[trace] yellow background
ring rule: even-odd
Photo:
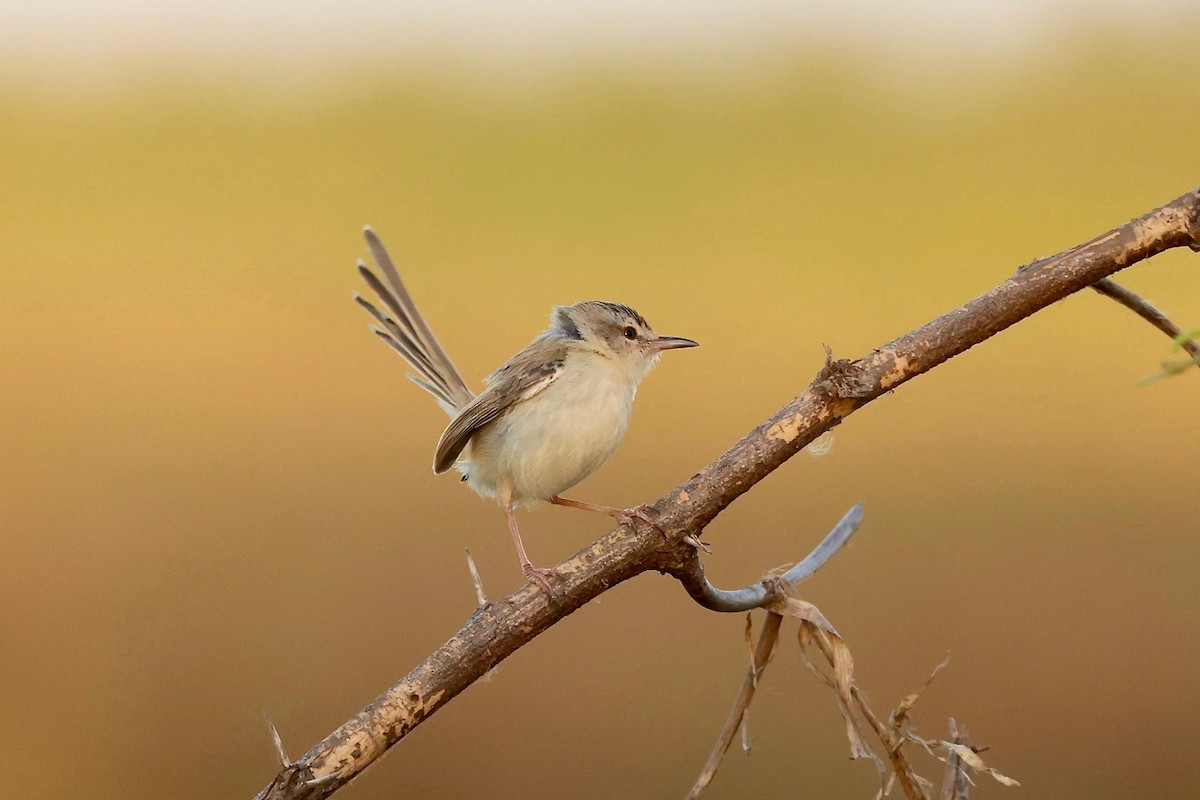
[[[472,548],[493,598],[522,582],[500,510],[428,468],[444,416],[415,386],[351,302],[362,224],[376,226],[444,345],[473,383],[538,332],[552,305],[597,297],[632,304],[662,332],[697,338],[700,350],[668,354],[645,384],[623,449],[574,495],[620,506],[651,500],[701,467],[809,383],[828,345],[853,358],[983,292],[1025,262],[1081,242],[1200,184],[1200,96],[1195,83],[1195,27],[1160,35],[1079,34],[1000,66],[972,70],[950,62],[906,74],[861,47],[767,51],[726,72],[612,57],[559,62],[534,80],[499,80],[477,65],[400,62],[325,73],[301,88],[154,61],[116,84],[70,90],[13,71],[0,81],[0,602],[0,734],[7,798],[251,797],[275,770],[262,711],[272,716],[293,756],[301,754],[456,631],[474,605],[462,549]],[[1197,374],[1138,388],[1168,354],[1167,339],[1108,300],[1088,292],[1049,309],[852,416],[827,457],[799,456],[724,513],[708,531],[710,577],[733,587],[807,551],[854,501],[866,501],[866,521],[852,545],[804,587],[854,648],[861,685],[884,712],[949,653],[952,661],[915,709],[919,731],[936,737],[953,713],[1025,789],[981,786],[980,797],[1066,798],[1177,797],[1194,793],[1200,710]],[[701,612],[670,579],[643,575],[566,620],[447,707],[346,792],[345,797],[680,797],[697,773],[744,672],[743,619]],[[753,755],[729,754],[709,797],[870,797],[877,777],[870,763],[851,763],[831,695],[802,670],[789,628],[752,711]],[[1119,277],[1184,325],[1200,326],[1200,261],[1186,250],[1159,257]],[[521,516],[534,562],[559,561],[608,529],[600,517],[549,507]],[[940,780],[939,765],[914,752],[919,771]]]

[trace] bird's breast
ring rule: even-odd
[[[630,419],[636,386],[602,359],[568,365],[558,380],[531,399],[517,404],[471,439],[468,479],[481,494],[496,495],[507,489],[516,505],[545,500],[564,492],[592,473],[612,454],[624,436]],[[483,484],[494,488],[488,492]]]

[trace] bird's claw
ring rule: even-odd
[[[557,577],[555,572],[552,569],[535,567],[531,564],[527,563],[522,565],[522,570],[527,579],[543,590],[550,598],[554,599],[554,593],[550,581],[552,577]]]
[[[649,513],[649,507],[645,504],[626,509],[613,509],[612,514],[613,518],[620,524],[624,525],[632,523],[634,519],[639,519],[656,527],[655,520]]]

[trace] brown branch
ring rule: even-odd
[[[476,611],[459,631],[405,677],[274,778],[257,796],[262,800],[327,798],[471,683],[542,632],[609,588],[647,570],[678,571],[691,548],[677,544],[688,535],[696,536],[728,505],[822,433],[837,425],[857,409],[1036,312],[1135,263],[1177,246],[1200,248],[1200,191],[1194,191],[1051,260],[1024,270],[978,298],[856,360],[828,361],[810,387],[708,466],[654,503],[655,527],[638,522],[617,528],[557,567],[558,591],[553,601],[530,584],[498,602]]]
[[[765,669],[777,640],[782,616],[773,612],[768,612],[753,653],[753,660],[720,734],[694,785],[686,796],[685,800],[696,800],[711,782],[725,754],[736,735],[756,690],[759,678]]]

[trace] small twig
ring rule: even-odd
[[[710,610],[728,613],[746,612],[769,604],[775,595],[768,582],[764,581],[736,590],[723,590],[715,587],[705,578],[703,566],[697,558],[692,558],[675,575],[683,584],[686,591],[700,605]],[[849,510],[829,534],[805,558],[778,578],[792,587],[808,578],[827,562],[851,537],[861,524],[863,513],[863,503],[858,503]]]
[[[1188,337],[1178,340],[1183,331],[1160,311],[1135,293],[1123,287],[1110,278],[1104,277],[1092,284],[1091,288],[1102,295],[1110,298],[1132,311],[1172,339],[1180,341],[1180,345],[1200,366],[1200,346]],[[1055,265],[1064,259],[1070,251],[1060,255],[1036,260],[1019,268],[1018,273]],[[1200,251],[1194,242],[1191,249]]]
[[[1187,337],[1179,338],[1182,334],[1182,329],[1176,325],[1160,311],[1136,294],[1109,279],[1105,278],[1092,285],[1092,289],[1101,294],[1114,300],[1137,314],[1170,338],[1179,342],[1181,348],[1200,366],[1200,344]]]
[[[769,611],[763,624],[753,656],[753,660],[720,734],[701,772],[693,786],[686,796],[686,800],[696,800],[711,782],[724,755],[737,733],[742,721],[756,690],[758,678],[763,672],[777,641],[782,616]]]

